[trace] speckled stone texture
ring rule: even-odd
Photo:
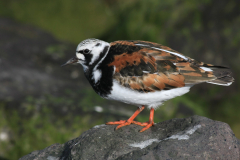
[[[21,160],[41,160],[45,159],[50,160],[94,160],[92,159],[107,160],[119,159],[126,160],[136,160],[134,159],[143,160],[155,160],[178,159],[199,160],[208,159],[231,160],[236,160],[240,159],[240,141],[235,136],[228,124],[199,116],[194,116],[184,119],[173,119],[158,123],[150,129],[142,133],[138,132],[142,127],[133,124],[122,128],[116,131],[113,129],[117,126],[111,126],[103,125],[97,126],[85,132],[77,138],[67,142],[64,144],[55,144],[42,150],[33,152],[19,159]]]

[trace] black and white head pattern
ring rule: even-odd
[[[97,84],[97,82],[101,77],[101,70],[98,70],[97,68],[98,66],[103,60],[106,56],[109,48],[110,46],[110,44],[104,41],[96,39],[87,39],[79,43],[76,50],[76,57],[79,59],[78,62],[79,63],[83,66],[85,72],[86,71],[90,68],[91,68],[92,72],[92,78]]]
[[[105,47],[109,47],[109,43],[105,42],[101,40],[95,39],[87,39],[83,41],[77,46],[76,52],[76,56],[79,60],[79,63],[83,65],[84,68],[92,65],[96,65],[96,62],[99,61],[99,60],[104,57],[99,57],[101,56],[105,56],[100,54],[104,51]]]

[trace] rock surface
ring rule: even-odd
[[[150,129],[142,133],[138,131],[143,127],[131,124],[116,131],[114,131],[115,126],[102,125],[96,126],[85,132],[77,138],[69,141],[64,144],[55,144],[44,149],[43,150],[35,151],[19,159],[21,160],[40,160],[44,159],[53,160],[68,160],[72,159],[77,160],[90,160],[97,159],[101,160],[124,159],[124,160],[131,159],[153,160],[168,159],[178,159],[201,160],[206,159],[235,160],[240,159],[240,141],[235,136],[228,124],[203,117],[197,116],[193,116],[185,119],[173,119],[158,123]]]

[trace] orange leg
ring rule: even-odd
[[[149,121],[144,123],[134,121],[133,123],[141,126],[146,126],[141,130],[139,131],[142,132],[148,129],[152,126],[154,125],[154,119],[153,121],[154,117],[154,110],[152,107],[150,111]]]
[[[137,123],[137,122],[133,121],[138,114],[146,107],[144,106],[140,107],[142,108],[138,108],[137,112],[136,110],[135,113],[127,120],[123,120],[112,122],[108,122],[105,124],[110,125],[114,125],[119,124],[116,128],[116,130],[124,126],[130,125],[132,123]],[[138,122],[138,124],[139,123],[141,122]]]
[[[154,109],[152,108],[151,107],[149,120],[150,121],[143,123],[135,121],[133,121],[138,114],[146,107],[143,106],[136,111],[135,112],[128,120],[123,120],[112,122],[105,123],[108,125],[114,125],[119,124],[116,128],[116,130],[124,126],[130,125],[131,123],[142,126],[146,126],[139,132],[142,132],[146,130],[152,126],[154,125],[153,116],[154,118]]]

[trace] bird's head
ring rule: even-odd
[[[95,66],[99,61],[105,57],[109,48],[110,44],[104,41],[96,39],[86,39],[78,44],[76,51],[76,56],[75,56],[69,60],[64,64],[61,66],[65,66],[65,65],[78,63],[82,65],[85,71],[85,69],[87,69],[91,66]]]

